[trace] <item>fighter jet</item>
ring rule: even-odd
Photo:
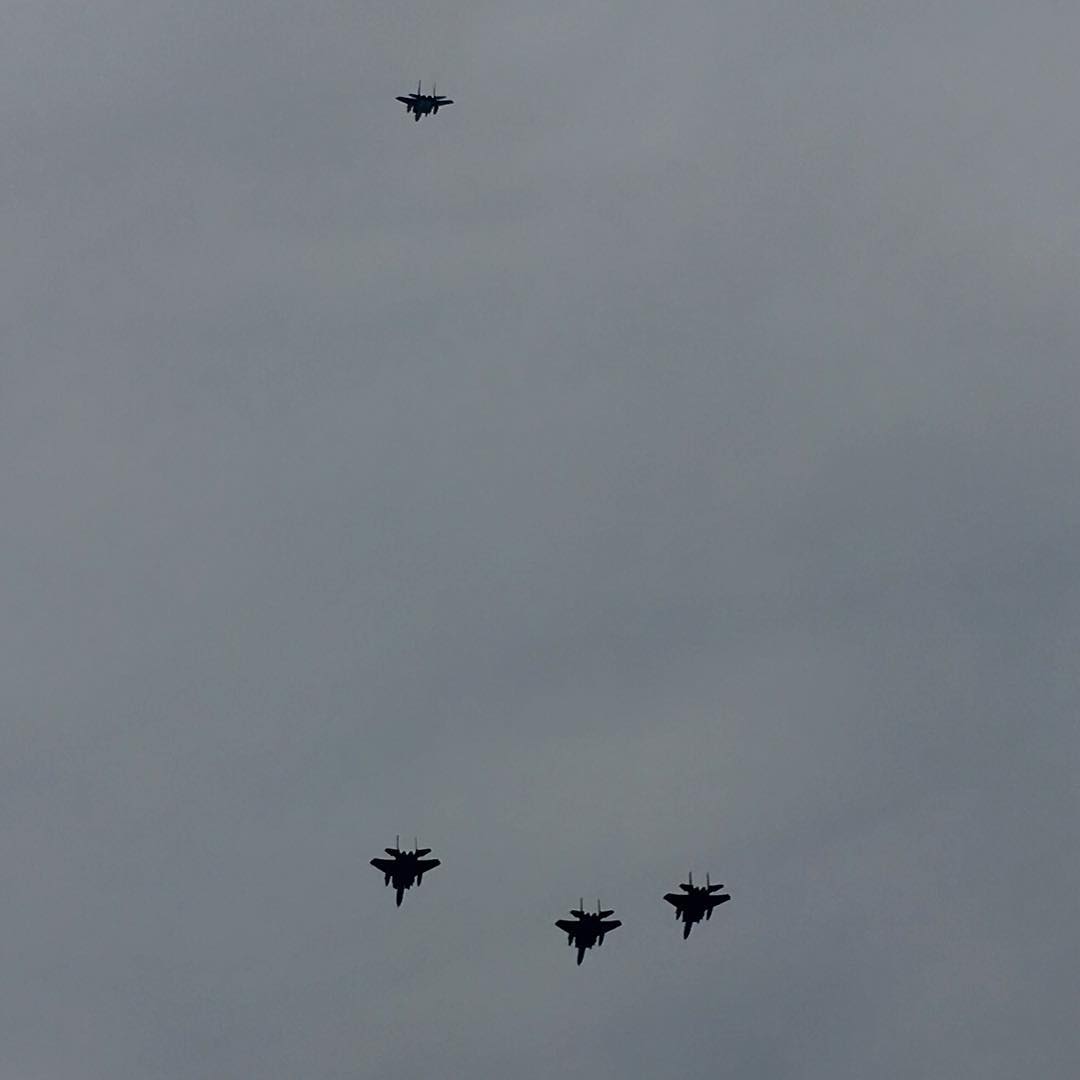
[[[720,884],[712,885],[708,873],[705,886],[694,886],[691,872],[688,876],[688,882],[679,884],[684,894],[670,893],[665,895],[664,899],[675,907],[675,918],[683,922],[683,939],[688,939],[693,923],[700,922],[702,918],[710,919],[714,908],[730,900],[730,894],[717,894],[724,886]]]
[[[577,964],[581,965],[586,950],[596,945],[602,945],[606,934],[622,925],[621,921],[608,919],[615,911],[601,909],[599,899],[597,903],[597,909],[595,913],[584,911],[582,898],[579,902],[579,908],[570,912],[576,921],[561,919],[556,921],[555,925],[568,934],[568,945],[577,947]]]
[[[418,82],[417,92],[404,96],[399,96],[395,99],[405,104],[408,112],[413,113],[415,121],[419,121],[421,116],[438,113],[440,107],[455,103],[451,99],[437,94],[435,85],[433,82],[431,94],[426,95],[421,92],[421,83]]]
[[[396,907],[401,905],[404,892],[415,884],[419,887],[425,873],[440,865],[440,860],[422,858],[430,853],[431,848],[419,848],[415,839],[413,852],[399,850],[400,840],[397,836],[394,847],[384,849],[391,859],[374,858],[369,862],[384,874],[384,885],[388,886],[392,883],[396,892]]]

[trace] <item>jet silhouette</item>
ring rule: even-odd
[[[731,899],[729,894],[717,894],[724,886],[720,884],[712,885],[708,873],[705,886],[694,886],[691,872],[688,877],[688,882],[680,884],[680,888],[684,890],[684,894],[670,893],[665,895],[664,899],[675,907],[675,918],[683,922],[683,939],[688,939],[693,923],[700,922],[703,917],[710,920],[713,909]]]
[[[419,848],[415,839],[413,852],[399,850],[400,838],[395,837],[395,847],[384,849],[391,859],[374,858],[369,862],[384,874],[384,885],[388,886],[392,883],[396,892],[396,907],[401,905],[404,891],[421,883],[425,873],[440,865],[440,860],[422,858],[430,853],[430,848]]]
[[[419,121],[421,116],[438,113],[440,107],[454,103],[451,99],[437,94],[435,85],[433,82],[431,94],[426,95],[421,92],[421,85],[418,81],[417,92],[404,96],[399,96],[395,99],[406,105],[407,113],[414,113],[414,121]]]
[[[556,921],[555,925],[568,934],[568,945],[577,947],[577,964],[581,965],[586,950],[603,944],[605,935],[622,925],[621,921],[607,918],[614,914],[614,910],[601,910],[599,899],[597,903],[597,909],[595,913],[584,911],[582,898],[579,902],[579,908],[570,912],[576,921],[561,919]]]

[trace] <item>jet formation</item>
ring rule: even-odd
[[[596,913],[584,911],[583,898],[579,902],[579,908],[569,911],[575,920],[560,919],[556,921],[555,926],[567,933],[568,945],[577,947],[577,965],[582,963],[586,950],[602,945],[606,934],[621,926],[621,920],[613,920],[608,917],[614,914],[614,909],[602,910],[598,899]]]
[[[426,95],[421,92],[421,83],[418,82],[417,91],[406,96],[399,96],[395,99],[406,105],[407,113],[413,113],[415,121],[419,121],[421,117],[430,114],[437,114],[440,108],[454,103],[452,99],[437,94],[435,85],[433,82],[431,93]]]
[[[688,881],[679,885],[684,893],[666,893],[664,899],[675,907],[675,919],[683,921],[683,939],[688,938],[693,925],[704,918],[709,921],[714,908],[730,900],[730,894],[720,893],[723,884],[712,885],[708,872],[705,886],[694,886],[691,871],[688,876]]]
[[[396,906],[401,906],[404,892],[414,885],[420,886],[424,874],[440,865],[440,860],[422,858],[431,852],[431,848],[419,848],[415,838],[413,852],[400,850],[400,838],[396,836],[394,848],[388,847],[383,850],[392,858],[374,858],[370,860],[371,864],[384,873],[384,886],[393,885],[396,892]]]
[[[377,857],[369,861],[384,875],[384,886],[394,885],[397,907],[401,906],[404,892],[422,882],[424,874],[441,865],[441,860],[425,858],[431,853],[431,848],[420,848],[416,839],[412,851],[402,850],[397,836],[395,846],[383,849],[390,858]],[[558,919],[554,925],[566,934],[568,945],[577,949],[577,965],[582,964],[586,951],[603,944],[605,936],[621,926],[621,920],[613,919],[614,909],[602,909],[598,899],[595,911],[586,911],[581,898],[578,908],[570,911],[571,919]],[[704,885],[694,886],[692,871],[685,882],[680,884],[681,893],[668,893],[662,898],[675,907],[675,917],[683,923],[683,939],[688,938],[693,925],[703,919],[710,920],[714,909],[730,900],[730,894],[721,892],[723,884],[713,885],[708,873]]]

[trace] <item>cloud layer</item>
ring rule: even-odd
[[[439,5],[132,4],[15,5],[3,37],[4,394],[0,396],[4,869],[0,1074],[37,1078],[568,1076],[987,1078],[1066,1075],[1080,1050],[1071,1013],[1077,994],[1078,425],[1076,42],[1080,19],[1059,4],[908,4],[891,15],[839,3]],[[366,860],[398,833],[428,843],[445,864],[397,909]],[[690,869],[728,883],[734,900],[685,944],[660,897]],[[578,970],[552,923],[583,894],[616,908],[625,926]],[[392,99],[423,77],[457,101],[418,125]]]

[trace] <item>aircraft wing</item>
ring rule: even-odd
[[[730,894],[720,894],[720,895],[708,897],[707,899],[710,909],[720,905],[730,900],[731,898]]]
[[[604,920],[599,925],[599,929],[601,933],[607,933],[621,926],[622,924],[620,920]]]
[[[568,933],[575,933],[580,927],[580,922],[563,919],[561,919],[556,921],[555,925],[560,929]]]
[[[681,910],[687,899],[685,895],[670,893],[669,894],[665,894],[664,899],[681,911]]]
[[[395,98],[400,102],[407,104],[411,104],[412,100],[410,97],[398,96]]]
[[[437,102],[441,106],[449,105],[454,103],[453,99],[442,99]]]
[[[378,858],[372,858],[369,863],[385,873],[389,873],[393,871],[396,865],[394,861],[390,859]]]
[[[421,874],[441,865],[441,861],[437,859],[421,859],[416,861],[416,871]]]

